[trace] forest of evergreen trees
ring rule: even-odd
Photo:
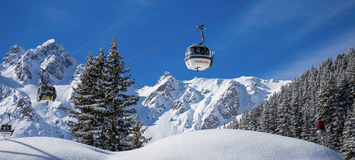
[[[300,77],[295,79],[287,85],[282,87],[281,91],[276,93],[263,103],[249,111],[245,111],[240,121],[233,121],[228,128],[237,128],[257,131],[297,138],[321,144],[334,150],[341,154],[346,159],[355,159],[355,73],[355,49],[349,49],[348,54],[341,54],[337,56],[335,60],[329,58],[316,68],[312,67],[310,70],[306,70]],[[323,135],[317,135],[317,121],[324,121],[326,125],[326,133]]]

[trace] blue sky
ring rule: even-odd
[[[355,0],[338,0],[246,0],[245,2],[205,25],[205,43],[216,52],[213,67],[203,72],[198,72],[187,69],[184,63],[184,54],[188,46],[201,41],[200,32],[196,30],[166,44],[159,48],[126,63],[126,67],[131,67],[132,77],[136,79],[137,84],[144,85],[154,85],[158,77],[169,71],[177,80],[189,80],[195,77],[216,78],[236,78],[242,76],[254,76],[265,79],[289,80],[299,76],[313,65],[317,66],[328,57],[334,57],[340,53],[346,53],[349,48],[355,47]],[[151,0],[102,0],[98,1],[90,0],[18,0],[14,1],[6,0],[0,0],[0,57],[3,58],[13,44],[17,44],[27,49],[34,48],[49,39],[54,39],[60,44],[71,54],[99,35],[119,22],[150,1]],[[81,62],[85,62],[90,50],[96,57],[101,47],[107,53],[111,40],[115,35],[118,42],[120,53],[127,60],[191,29],[215,16],[242,0],[156,0],[145,8],[77,53],[72,55]]]

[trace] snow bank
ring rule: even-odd
[[[111,152],[106,151],[72,141],[57,138],[41,137],[27,137],[29,138],[24,138],[4,139],[0,140],[0,159],[5,160],[7,159],[12,160],[39,160],[43,159],[58,160],[88,160],[92,159],[93,160],[105,159]]]
[[[98,149],[71,141],[55,138],[38,137],[10,139],[6,140],[0,140],[0,159],[79,159],[93,159],[142,160],[201,160],[260,160],[264,159],[277,160],[290,160],[294,159],[311,160],[342,160],[341,156],[334,151],[322,146],[312,143],[292,138],[257,132],[240,130],[202,130],[173,136],[152,143],[140,149],[122,152],[111,152]]]
[[[269,160],[290,160],[294,159],[305,160],[333,160],[342,159],[341,156],[334,151],[322,146],[312,143],[292,138],[269,134],[258,132],[239,130],[202,130],[173,136],[152,143],[143,148],[137,150],[115,153],[114,156],[109,157],[109,159],[126,160],[179,160],[183,159],[204,160],[208,159],[213,160],[260,160],[264,159]]]

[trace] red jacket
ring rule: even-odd
[[[317,129],[320,130],[325,130],[325,125],[324,121],[318,121],[317,124]]]

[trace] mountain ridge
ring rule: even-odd
[[[275,92],[279,91],[282,85],[286,84],[290,81],[283,81],[265,80],[254,77],[243,77],[232,79],[219,79],[195,78],[191,80],[181,81],[176,80],[169,72],[165,72],[158,80],[156,85],[152,86],[146,86],[136,92],[143,99],[137,107],[140,115],[147,115],[146,119],[143,118],[146,125],[150,126],[146,133],[154,139],[159,139],[176,134],[186,132],[203,129],[208,129],[217,128],[232,121],[236,116],[241,114],[245,110],[249,110],[255,106],[262,102]]]

